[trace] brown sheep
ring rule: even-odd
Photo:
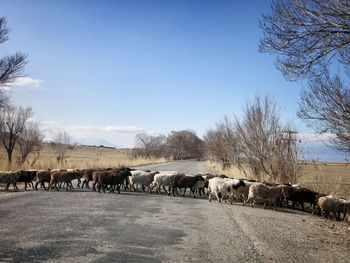
[[[43,187],[46,191],[45,182],[50,183],[51,177],[51,173],[60,170],[52,170],[48,169],[50,170],[41,170],[37,171],[36,182],[35,186],[35,190],[38,190],[38,186],[40,183],[42,188]]]
[[[82,177],[83,179],[82,183],[81,188],[85,188],[83,187],[86,186],[86,188],[90,189],[89,184],[89,182],[93,180],[93,174],[94,170],[92,169],[84,169],[83,171],[83,175]]]
[[[110,192],[114,191],[116,186],[119,194],[120,192],[120,185],[128,182],[127,180],[128,176],[131,176],[131,169],[129,168],[121,168],[116,170],[101,171],[97,171],[93,172],[93,191],[96,191],[96,185],[98,182],[98,189],[99,193],[101,189],[105,192],[105,188],[107,188],[109,184],[110,188]]]
[[[68,187],[73,190],[73,186],[71,182],[73,180],[82,178],[81,177],[81,171],[79,170],[70,170],[68,171],[59,171],[51,173],[51,177],[49,186],[47,190],[51,189],[51,187],[55,185],[55,186],[58,192],[59,191],[58,184],[61,183],[65,183],[66,185],[66,191],[68,191]]]

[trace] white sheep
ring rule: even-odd
[[[322,215],[328,218],[330,212],[333,213],[334,217],[338,220],[342,220],[340,215],[342,212],[344,221],[346,218],[347,211],[349,211],[350,207],[350,201],[330,195],[326,196],[324,196],[319,198],[317,206],[318,207],[322,210],[321,211]]]
[[[227,194],[230,198],[231,205],[232,203],[233,192],[241,186],[243,186],[246,184],[241,180],[225,178],[215,177],[211,179],[209,179],[208,189],[208,193],[209,195],[208,199],[211,203],[211,199],[212,195],[216,195],[215,196],[220,203],[222,202],[223,198],[227,196]]]
[[[134,191],[138,191],[138,186],[145,187],[147,187],[151,192],[151,188],[150,186],[154,179],[154,175],[158,172],[147,172],[139,170],[133,170],[135,171],[131,171],[132,176],[129,176],[129,185],[130,191],[133,187]],[[135,187],[136,185],[136,189]]]
[[[282,193],[281,192],[281,188],[273,186],[268,186],[262,183],[253,183],[249,188],[249,192],[247,201],[244,203],[250,202],[252,207],[254,207],[255,202],[258,200],[263,200],[264,202],[264,207],[265,209],[266,200],[276,208],[277,200],[281,197]]]
[[[180,174],[179,173],[174,171],[162,171],[160,172],[154,176],[154,180],[151,185],[151,188],[150,193],[151,193],[154,187],[157,187],[157,193],[160,193],[160,188],[163,187],[164,191],[170,195],[170,191],[174,184],[176,176]],[[165,187],[169,187],[167,191]]]

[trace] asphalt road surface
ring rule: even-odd
[[[216,200],[210,203],[205,198],[176,197],[145,193],[123,192],[119,194],[99,193],[75,189],[71,192],[61,191],[25,191],[0,195],[0,262],[176,262],[350,262],[349,224],[327,220],[305,213],[290,210],[276,211],[269,209],[247,207],[239,203],[233,205],[219,204]],[[204,162],[188,161],[142,167],[146,169],[172,170],[191,173],[208,172]]]

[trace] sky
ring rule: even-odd
[[[29,62],[25,69],[26,76],[18,80],[10,89],[12,100],[22,106],[30,105],[46,131],[48,140],[55,131],[64,130],[73,136],[76,141],[91,144],[109,144],[124,147],[134,147],[134,135],[140,132],[168,134],[172,130],[190,129],[196,131],[200,137],[219,120],[225,116],[240,115],[245,103],[256,96],[268,95],[280,106],[283,120],[292,121],[306,139],[312,131],[296,116],[300,91],[307,86],[302,82],[288,82],[274,66],[275,56],[258,52],[258,46],[262,33],[258,23],[261,15],[269,12],[271,1],[266,0],[232,1],[144,1],[131,0],[121,1],[33,1],[1,0],[0,5],[1,15],[6,16],[11,30],[8,41],[1,45],[0,56],[20,51],[27,54]]]

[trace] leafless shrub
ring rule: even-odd
[[[74,149],[74,147],[72,144],[72,138],[69,134],[64,131],[60,131],[55,134],[50,144],[52,150],[56,156],[57,161],[60,165],[62,169],[63,165],[63,161],[69,158],[69,154],[70,150]]]
[[[222,168],[225,169],[229,168],[233,162],[239,165],[236,159],[239,155],[237,151],[238,151],[238,144],[237,135],[234,124],[228,117],[224,117],[224,119],[216,123],[215,128],[209,129],[204,136],[205,146],[207,154],[209,154],[211,159],[218,159],[222,164]]]
[[[158,158],[166,155],[166,137],[163,135],[155,135],[157,136],[150,135],[146,133],[139,133],[141,134],[137,134],[135,139],[136,143],[136,148],[133,149],[134,156],[136,157],[151,158],[153,157]]]
[[[296,133],[291,131],[291,126],[281,123],[276,104],[267,97],[263,99],[256,97],[254,101],[246,105],[241,119],[235,118],[235,121],[229,121],[227,117],[221,122],[218,123],[214,129],[208,131],[205,137],[207,148],[211,154],[215,156],[225,164],[225,162],[235,165],[247,176],[248,172],[247,169],[250,170],[249,174],[253,174],[256,180],[267,180],[281,183],[296,182],[301,168],[299,164],[298,151],[296,140]]]
[[[33,116],[31,107],[24,108],[11,105],[8,105],[0,111],[0,136],[2,143],[6,150],[8,159],[8,165],[10,170],[12,163],[12,155],[15,147],[21,135],[25,128],[25,126],[29,118]]]
[[[39,122],[30,122],[25,125],[25,129],[21,132],[20,137],[17,142],[17,147],[16,145],[17,153],[17,162],[18,166],[22,166],[26,162],[28,162],[31,168],[33,166],[40,156],[40,152],[42,148],[43,134],[40,128]]]

